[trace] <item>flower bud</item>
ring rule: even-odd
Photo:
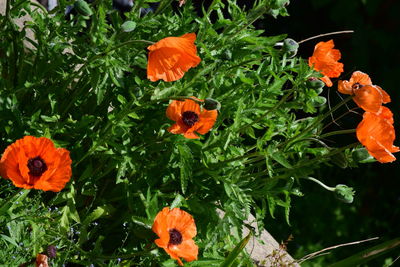
[[[339,184],[335,187],[334,191],[336,198],[340,200],[345,203],[352,203],[354,199],[354,193],[353,188],[347,186],[342,184]]]
[[[221,107],[221,103],[216,100],[210,98],[206,98],[204,101],[204,108],[207,110],[215,110],[215,109],[219,111]]]
[[[75,8],[77,12],[83,16],[91,16],[93,13],[92,9],[90,7],[86,1],[82,0],[76,0],[74,4],[74,8]]]
[[[367,150],[363,147],[363,148],[354,149],[352,152],[352,157],[355,162],[360,163],[366,163],[375,162],[375,159],[369,154]]]
[[[289,57],[294,57],[297,53],[299,46],[299,45],[295,40],[288,38],[286,38],[283,42],[283,51],[289,54]]]
[[[325,83],[319,79],[315,77],[312,77],[308,78],[306,82],[306,86],[309,88],[318,90],[319,89],[323,88],[325,85]]]

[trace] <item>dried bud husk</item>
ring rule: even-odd
[[[74,4],[74,8],[75,8],[77,12],[83,16],[90,16],[94,13],[93,12],[89,5],[86,1],[82,0],[76,0]]]
[[[319,79],[315,77],[312,77],[308,78],[306,82],[306,86],[311,89],[315,89],[317,90],[323,88],[325,85],[325,83]]]
[[[355,191],[352,188],[342,184],[337,184],[334,190],[334,191],[336,198],[340,200],[345,203],[352,203],[354,199],[354,195]]]
[[[294,57],[297,53],[299,46],[299,45],[295,40],[288,38],[286,38],[283,42],[283,46],[282,48],[284,52],[288,53],[289,57]]]
[[[374,162],[375,160],[368,152],[364,147],[362,148],[354,149],[352,152],[352,157],[355,162],[360,163],[367,163]]]
[[[57,252],[56,252],[57,250],[55,246],[53,245],[49,245],[47,248],[47,256],[50,258],[55,258],[57,256]]]
[[[204,101],[204,108],[207,110],[217,110],[219,111],[221,107],[221,103],[216,100],[210,98],[206,98]]]

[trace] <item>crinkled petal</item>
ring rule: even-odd
[[[380,108],[382,105],[383,100],[381,99],[383,98],[381,92],[374,86],[367,85],[359,89],[354,91],[355,94],[353,99],[356,104],[360,107],[366,111],[371,112],[378,112]]]

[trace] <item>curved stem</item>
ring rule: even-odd
[[[339,31],[327,33],[322,34],[310,37],[306,39],[299,41],[298,44],[300,44],[308,41],[311,40],[322,37],[327,36],[339,34],[350,33],[354,33],[354,31],[352,30],[345,30],[343,31]]]
[[[333,191],[332,192],[336,189],[335,188],[327,186],[317,179],[312,177],[305,177],[307,178],[303,178],[311,181],[312,181],[318,184],[322,187],[329,191]]]

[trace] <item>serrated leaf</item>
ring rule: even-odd
[[[193,158],[192,153],[189,147],[185,144],[178,144],[177,148],[178,148],[180,163],[179,162],[180,173],[181,189],[183,194],[187,193],[186,192],[187,186],[192,174],[192,167],[191,169]]]

